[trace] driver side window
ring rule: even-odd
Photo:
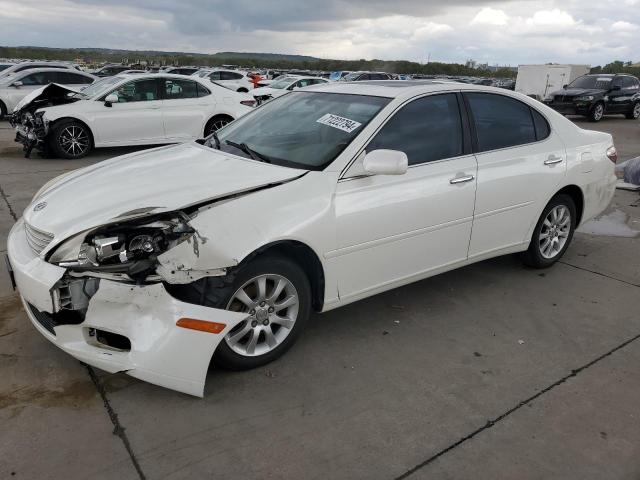
[[[118,96],[118,103],[126,103],[144,101],[153,101],[159,99],[158,82],[154,79],[148,80],[133,81],[123,85],[113,92]]]

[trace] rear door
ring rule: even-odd
[[[164,103],[162,110],[165,134],[168,140],[184,141],[202,137],[208,113],[215,103],[210,91],[201,86],[195,81],[184,79],[165,78],[161,80]]]
[[[118,95],[118,103],[113,103],[110,107],[105,105],[104,99],[108,94],[104,95],[101,101],[95,101],[92,113],[93,132],[97,143],[107,145],[146,144],[165,141],[164,127],[161,109],[163,104],[160,95],[159,78],[131,80],[110,92]]]
[[[607,113],[624,113],[630,109],[631,99],[632,95],[629,95],[629,91],[625,88],[624,81],[625,77],[621,76],[616,76],[611,83],[611,89],[607,94],[608,98],[607,109]]]
[[[469,113],[478,167],[478,178],[474,220],[469,251],[470,258],[488,255],[495,251],[522,245],[546,204],[557,189],[566,173],[566,151],[563,143],[540,112],[517,99],[500,94],[468,92],[464,94]]]

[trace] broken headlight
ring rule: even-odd
[[[192,236],[196,232],[187,224],[188,218],[185,214],[152,220],[128,222],[106,226],[71,238],[58,247],[50,257],[49,262],[77,271],[103,271],[113,273],[125,273],[134,278],[147,275],[155,270],[157,256]]]

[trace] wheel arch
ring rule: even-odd
[[[571,197],[576,207],[576,212],[577,216],[576,223],[576,229],[581,223],[584,210],[584,194],[581,188],[574,184],[570,184],[560,189],[554,196],[565,194]]]
[[[263,246],[255,250],[246,256],[240,263],[245,263],[259,255],[275,254],[283,256],[293,260],[303,269],[310,283],[312,295],[312,306],[314,310],[318,312],[322,310],[324,304],[325,284],[325,275],[324,268],[317,253],[308,245],[298,240],[278,240]]]
[[[4,115],[9,115],[8,109],[6,104],[0,97],[0,117],[2,117]]]

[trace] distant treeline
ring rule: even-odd
[[[635,66],[630,62],[615,61],[608,64],[603,67],[599,66],[594,67],[591,69],[591,73],[626,73],[634,75],[640,78],[640,64],[635,64]]]
[[[88,48],[68,49],[37,47],[0,47],[0,58],[23,58],[76,61],[80,59],[87,63],[97,64],[105,62],[135,64],[144,60],[149,65],[199,65],[218,66],[225,64],[233,64],[254,67],[267,67],[277,69],[298,69],[328,71],[351,70],[364,70],[383,71],[391,73],[414,73],[438,75],[455,75],[505,77],[515,77],[515,72],[507,68],[494,71],[472,68],[461,64],[432,62],[427,64],[407,61],[361,60],[335,60],[293,55],[225,52],[211,55],[174,52],[113,50]]]

